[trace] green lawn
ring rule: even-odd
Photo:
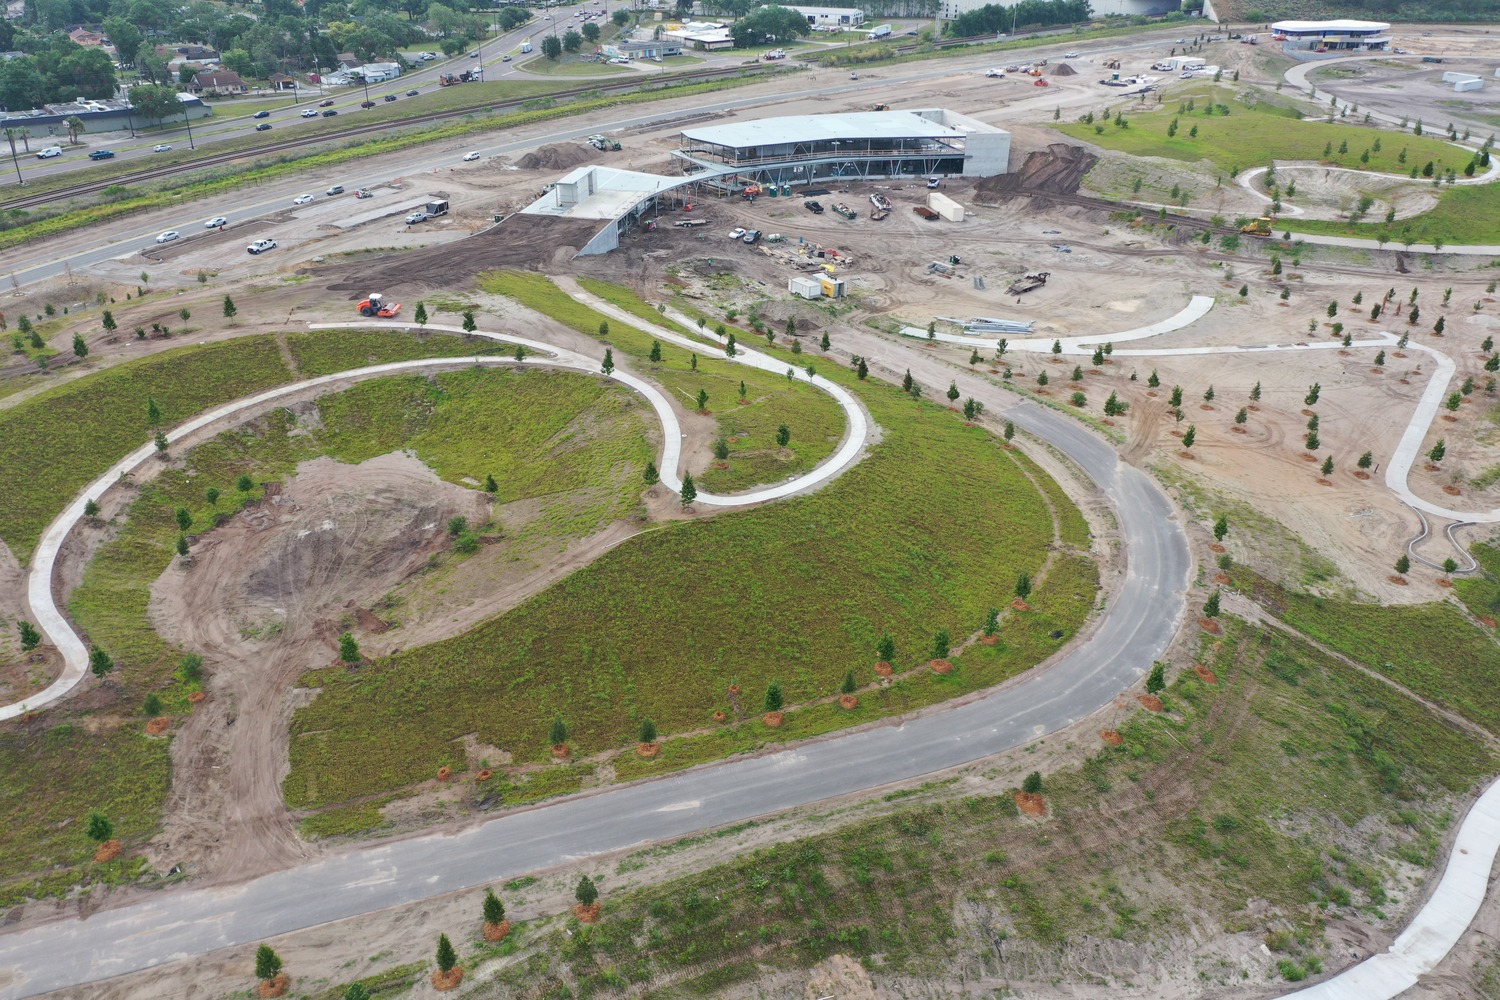
[[[1454,582],[1455,591],[1472,615],[1494,618],[1500,618],[1500,549],[1492,545],[1476,544],[1471,551],[1481,568],[1478,575],[1471,577],[1455,577]]]
[[[1241,566],[1230,571],[1235,586],[1279,617],[1311,637],[1371,667],[1492,732],[1500,733],[1500,692],[1480,665],[1500,662],[1500,646],[1493,636],[1471,624],[1452,603],[1399,606],[1357,604],[1315,597],[1285,589]]]
[[[1019,572],[1036,572],[1054,535],[1049,517],[1012,453],[934,404],[914,403],[891,387],[867,385],[860,389],[886,436],[866,460],[814,495],[701,521],[671,523],[625,543],[532,600],[462,636],[398,655],[352,676],[341,670],[313,671],[302,682],[322,692],[294,717],[287,800],[295,806],[329,805],[426,781],[439,765],[463,766],[463,753],[453,741],[469,731],[509,752],[518,765],[547,758],[547,725],[560,711],[572,726],[571,744],[587,754],[631,741],[640,718],[651,717],[665,735],[705,725],[715,708],[731,709],[725,690],[735,680],[745,689],[745,715],[754,716],[769,682],[780,681],[789,705],[833,694],[847,669],[865,686],[873,681],[874,642],[883,630],[895,635],[902,669],[920,665],[939,627],[960,638],[978,628],[989,605],[1004,605]],[[1057,647],[1046,633],[1074,634],[1092,607],[1096,581],[1092,562],[1061,560],[1032,596],[1038,610],[1006,623],[1004,644],[968,654],[946,679],[924,674],[866,698],[876,714],[943,700],[1021,670]],[[793,712],[783,734],[793,737],[837,725],[815,711]],[[714,754],[711,748],[667,742],[665,753],[683,763]],[[738,747],[762,738],[751,721],[742,733],[708,741]]]
[[[1302,161],[1401,175],[1432,160],[1436,168],[1462,170],[1471,158],[1466,152],[1430,135],[1418,136],[1379,130],[1355,124],[1297,120],[1294,111],[1269,102],[1246,103],[1236,97],[1237,89],[1227,85],[1218,87],[1195,87],[1166,94],[1163,105],[1145,113],[1132,113],[1134,104],[1122,105],[1126,128],[1102,119],[1093,124],[1074,122],[1053,126],[1068,136],[1135,156],[1157,156],[1189,162],[1210,161],[1227,182],[1232,171],[1268,165],[1273,161]],[[1176,136],[1167,135],[1170,124],[1177,121]],[[1369,164],[1361,162],[1361,154],[1369,150]],[[1192,111],[1184,105],[1190,100],[1196,103]],[[1215,114],[1204,114],[1212,102]],[[1228,117],[1217,109],[1228,107]],[[1196,126],[1196,138],[1188,133]]]
[[[1394,247],[1412,243],[1452,245],[1498,243],[1500,239],[1493,220],[1500,216],[1500,183],[1463,187],[1445,187],[1435,208],[1427,212],[1388,224],[1380,221],[1355,223],[1339,220],[1281,219],[1276,225],[1291,231],[1326,235],[1349,236],[1382,241]]]
[[[127,453],[152,439],[147,420],[147,397],[156,399],[168,428],[212,406],[290,381],[290,375],[271,336],[241,339],[202,347],[187,347],[120,365],[57,387],[0,412],[0,536],[24,564],[46,524],[93,479]]]
[[[531,960],[506,963],[496,972],[497,988],[515,996],[588,995],[599,989],[638,986],[671,995],[717,995],[774,972],[803,970],[837,952],[866,963],[880,987],[902,976],[1000,975],[997,947],[1007,956],[1054,954],[1062,941],[1094,949],[1102,939],[1139,952],[1205,926],[1264,937],[1273,952],[1253,959],[1246,979],[1240,963],[1203,961],[1197,975],[1204,988],[1262,986],[1282,978],[1282,960],[1306,973],[1328,958],[1320,923],[1345,916],[1379,923],[1391,892],[1407,895],[1406,866],[1431,867],[1446,821],[1446,800],[1494,772],[1496,754],[1386,687],[1286,637],[1229,620],[1223,643],[1203,651],[1219,682],[1211,687],[1183,668],[1163,696],[1171,715],[1127,714],[1122,748],[1100,749],[1078,768],[1043,775],[1050,817],[1044,822],[1019,818],[1011,795],[988,792],[959,798],[940,781],[886,798],[911,797],[913,803],[889,816],[863,816],[816,836],[751,851],[692,874],[661,882],[651,878],[662,861],[685,847],[711,858],[741,844],[749,824],[637,852],[601,872],[605,918],[589,927],[556,919],[524,925]],[[642,871],[648,885],[627,890],[622,883]],[[525,899],[525,888],[506,889],[507,903]]]

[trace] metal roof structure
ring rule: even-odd
[[[1382,22],[1346,19],[1332,20],[1287,20],[1274,22],[1270,28],[1274,33],[1293,34],[1338,33],[1342,32],[1357,33],[1378,33],[1390,30],[1391,24]]]
[[[941,124],[908,111],[840,113],[767,118],[730,124],[683,129],[681,134],[690,141],[730,147],[741,147],[867,139],[941,138],[963,138],[971,134],[966,130]]]

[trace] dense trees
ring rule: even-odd
[[[799,13],[784,7],[769,5],[760,8],[753,13],[739,19],[731,28],[731,33],[737,46],[749,47],[776,40],[789,40],[808,35],[810,28],[805,17]]]
[[[1021,0],[1014,7],[989,4],[959,16],[947,25],[946,33],[953,37],[1009,32],[1022,28],[1088,21],[1092,14],[1088,0]]]

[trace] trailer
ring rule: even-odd
[[[857,213],[844,203],[834,203],[832,206],[833,211],[839,215],[851,221],[857,219]]]
[[[922,205],[913,206],[913,211],[920,217],[928,221],[935,221],[942,217],[938,213],[927,207]]]
[[[1013,283],[1008,287],[1008,295],[1021,295],[1045,286],[1047,281],[1050,276],[1050,272],[1040,272],[1033,274],[1029,274]]]

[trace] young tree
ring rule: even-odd
[[[1071,405],[1081,408],[1085,406],[1087,402],[1086,394],[1080,391],[1076,391],[1071,394],[1070,401]]]
[[[75,356],[81,360],[86,358],[89,352],[87,343],[80,333],[75,333],[73,339],[72,345]]]
[[[660,341],[653,339],[649,356],[649,360],[654,363],[660,363],[662,360],[662,346]]]
[[[705,389],[700,389],[696,398],[697,410],[701,413],[706,413],[709,401],[709,395]]]
[[[1215,397],[1215,390],[1211,384],[1204,393],[1203,398],[1206,402],[1212,402]]]
[[[1213,533],[1216,541],[1221,543],[1228,533],[1229,527],[1229,523],[1227,515],[1220,515],[1216,520],[1213,526]]]
[[[368,990],[360,982],[356,982],[349,985],[343,996],[343,1000],[372,1000],[372,997]]]
[[[1102,367],[1105,359],[1104,353],[1102,347],[1097,347],[1091,357],[1091,365],[1094,367]]]
[[[764,710],[769,713],[778,711],[783,707],[784,701],[783,693],[779,682],[774,681],[768,686],[764,700]]]
[[[690,506],[696,498],[697,491],[691,474],[685,473],[683,479],[680,495],[680,500],[681,506],[686,507]]]
[[[113,823],[102,813],[92,810],[88,815],[86,823],[86,834],[89,839],[101,844],[113,838],[114,830]]]
[[[1429,459],[1434,463],[1438,463],[1442,461],[1445,455],[1446,448],[1444,439],[1439,439],[1428,454]]]
[[[1320,398],[1321,387],[1319,383],[1314,383],[1309,388],[1309,390],[1304,400],[1305,404],[1310,407],[1316,404]]]
[[[607,376],[612,374],[615,368],[612,349],[607,347],[601,368],[601,372]]]
[[[222,308],[224,318],[232,320],[237,315],[237,308],[231,296],[227,294],[224,296]]]
[[[1313,452],[1319,449],[1320,445],[1320,440],[1316,430],[1310,430],[1306,436],[1305,441],[1305,447],[1307,451]]]
[[[185,558],[189,555],[190,545],[187,536],[183,533],[179,533],[175,546],[175,551],[180,557]]]
[[[869,370],[865,358],[860,357],[856,371],[857,378],[862,381],[868,378]]]
[[[516,344],[513,353],[514,360],[522,363],[527,355],[527,350],[522,344]]]
[[[236,489],[240,492],[248,492],[254,489],[254,483],[252,479],[249,475],[240,475],[236,481]]]
[[[551,724],[549,731],[549,745],[558,746],[566,743],[569,735],[569,730],[562,716],[557,714]],[[495,919],[492,923],[499,923]]]
[[[1398,575],[1404,575],[1410,571],[1410,559],[1404,552],[1396,561],[1394,567]]]
[[[117,328],[117,322],[113,316],[112,311],[108,310],[104,310],[101,317],[101,325],[106,333],[114,333]]]
[[[498,492],[498,484],[493,474],[487,474],[485,481],[484,488],[487,493],[493,495]]]
[[[1146,681],[1146,693],[1155,695],[1166,688],[1165,675],[1166,664],[1160,661],[1155,661]]]
[[[1004,427],[1003,434],[1004,439],[1008,442],[1013,439],[1015,432],[1015,424],[1011,421],[1007,420]]]
[[[357,663],[361,661],[362,657],[358,644],[351,632],[345,632],[339,636],[339,650],[341,660],[347,663]]]
[[[654,487],[660,480],[659,472],[653,461],[648,461],[643,472],[643,479],[647,487]]]
[[[1081,366],[1075,366],[1070,376],[1070,380],[1077,382],[1083,380],[1084,376]]]
[[[724,347],[726,356],[732,358],[736,356],[737,352],[737,341],[735,335],[731,333],[727,338]]]
[[[1252,402],[1258,402],[1261,397],[1261,384],[1258,380],[1250,392],[1250,398]]]
[[[1373,460],[1372,452],[1368,451],[1360,456],[1357,462],[1357,467],[1362,470],[1367,470],[1372,466]]]
[[[1377,367],[1382,367],[1386,362],[1386,352],[1382,350],[1375,355],[1374,364]]]
[[[1455,559],[1448,557],[1443,564],[1443,570],[1446,575],[1450,576],[1459,569],[1459,565]]]
[[[96,678],[102,679],[112,671],[115,665],[112,659],[106,651],[96,646],[92,646],[90,654],[90,669]]]
[[[1032,581],[1030,575],[1026,573],[1022,573],[1018,575],[1014,593],[1018,597],[1024,601],[1032,591]]]
[[[638,742],[642,744],[652,744],[657,743],[658,731],[654,721],[649,718],[643,718],[640,723],[638,729]]]
[[[1445,328],[1445,317],[1440,316],[1434,324],[1434,333],[1438,335],[1443,335]]]
[[[968,360],[971,367],[977,365],[983,361],[982,355],[975,349],[970,351],[972,352]]]
[[[909,393],[912,389],[915,383],[913,378],[908,368],[904,375],[902,383],[902,390]]]
[[[466,333],[471,333],[478,329],[474,311],[471,309],[465,310],[462,314],[463,318],[462,327]]]
[[[727,439],[721,436],[715,440],[713,449],[716,459],[722,462],[728,459],[730,454],[730,450]]]
[[[1184,448],[1190,449],[1193,445],[1196,439],[1196,429],[1195,425],[1190,425],[1183,437],[1183,444]]]
[[[84,515],[88,517],[97,517],[100,511],[100,507],[96,500],[90,498],[85,502]]]
[[[849,669],[846,673],[840,685],[840,693],[846,695],[855,693],[857,689],[857,684],[853,670]]]
[[[970,397],[965,400],[963,411],[966,421],[973,422],[983,411],[983,404]]]
[[[956,385],[956,382],[950,382],[950,386],[946,393],[947,398],[952,402],[956,402],[959,398],[961,394]]]
[[[492,888],[487,888],[482,905],[482,913],[484,922],[493,925],[499,925],[505,918],[505,909],[503,903],[494,892]]]
[[[592,879],[587,875],[582,875],[575,889],[575,899],[582,905],[586,907],[592,906],[598,898],[598,890]]]
[[[1326,477],[1332,474],[1334,470],[1334,462],[1331,456],[1328,456],[1325,460],[1321,467],[1322,475]]]
[[[787,338],[791,339],[795,337],[796,331],[796,321],[794,317],[789,316],[785,325],[785,334]]]
[[[1381,303],[1373,303],[1370,309],[1369,316],[1372,322],[1378,319],[1381,313]]]
[[[1160,387],[1160,380],[1157,372],[1154,368],[1147,380],[1147,386],[1153,389]]]
[[[788,427],[784,424],[778,426],[776,434],[776,440],[778,447],[784,448],[788,446],[791,438],[791,433]]]
[[[1043,788],[1043,781],[1039,772],[1034,771],[1027,775],[1022,784],[1022,791],[1027,794],[1039,794]]]
[[[447,935],[443,933],[439,937],[436,950],[436,963],[440,972],[447,974],[457,965],[457,954]]]
[[[37,629],[29,622],[24,620],[18,620],[18,631],[22,652],[28,652],[37,648],[41,641],[41,636]]]
[[[263,944],[257,949],[255,965],[255,975],[258,980],[265,981],[273,980],[282,972],[282,961],[279,955],[269,946]]]
[[[1209,598],[1204,607],[1204,615],[1210,619],[1218,617],[1220,612],[1220,591],[1217,587]]]
[[[1244,425],[1248,419],[1248,409],[1243,407],[1237,411],[1235,418],[1235,423],[1238,425]]]
[[[1062,354],[1062,347],[1059,340],[1055,339],[1051,347],[1051,353],[1055,356]]]
[[[155,718],[161,715],[163,710],[163,704],[159,695],[155,692],[150,692],[145,699],[143,709],[144,714],[149,718]]]
[[[896,650],[894,640],[891,634],[887,632],[882,634],[878,641],[876,650],[879,661],[890,662],[894,660]]]
[[[414,314],[414,320],[421,326],[425,326],[428,321],[428,313],[426,309],[424,301],[418,301]]]
[[[209,487],[205,492],[205,498],[211,506],[216,506],[221,496],[220,490],[216,487]]]
[[[1043,371],[1038,373],[1037,380],[1038,386],[1045,387],[1049,382],[1049,378],[1046,372]]]
[[[934,636],[933,650],[931,659],[941,659],[946,658],[951,650],[951,638],[947,629],[940,629]]]
[[[175,521],[180,531],[186,531],[190,528],[192,521],[192,516],[190,511],[186,507],[178,506],[175,511]]]
[[[148,426],[156,427],[162,422],[162,413],[157,403],[152,396],[148,396],[147,409]]]
[[[159,455],[165,456],[168,450],[169,442],[165,434],[158,429],[153,436],[153,441],[156,449]]]
[[[1182,406],[1183,396],[1183,391],[1180,385],[1174,385],[1169,400],[1169,405],[1175,408]]]
[[[829,350],[831,346],[831,342],[826,330],[822,335],[820,341],[820,350],[825,352]]]

